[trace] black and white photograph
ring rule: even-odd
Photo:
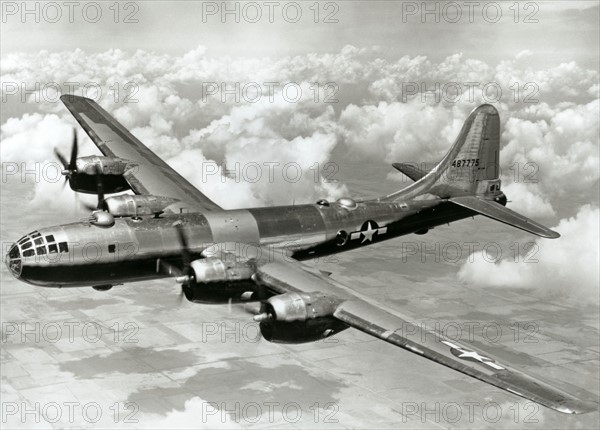
[[[141,0],[1,1],[0,46],[0,217],[3,264],[0,273],[0,429],[598,429],[600,425],[600,5],[597,0],[485,1],[324,0],[226,1]]]

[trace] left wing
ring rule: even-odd
[[[582,413],[598,410],[598,402],[582,400],[556,387],[553,383],[536,376],[530,375],[470,346],[445,338],[439,333],[411,323],[409,319],[356,292],[315,270],[299,262],[272,251],[268,252],[262,248],[250,247],[245,249],[243,258],[253,257],[257,264],[257,276],[255,280],[275,294],[298,293],[321,293],[332,299],[330,303],[336,303],[332,316],[350,326],[414,353],[495,386],[563,413]],[[581,393],[592,398],[591,394],[581,389]],[[247,249],[252,249],[254,253],[249,253]]]
[[[136,194],[169,197],[179,201],[169,207],[173,210],[191,212],[219,210],[219,206],[213,202],[143,144],[122,125],[99,105],[91,99],[72,95],[64,95],[59,97],[103,154],[110,157],[117,157],[133,162],[137,166],[125,172],[124,176],[131,188]]]

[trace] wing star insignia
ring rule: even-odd
[[[367,242],[373,242],[375,238],[379,235],[384,235],[387,231],[387,227],[379,227],[376,221],[369,220],[364,223],[359,231],[352,232],[350,238],[351,240],[355,240],[359,239],[363,237],[361,244]]]
[[[464,359],[470,361],[477,361],[482,363],[496,370],[505,370],[505,368],[497,364],[496,364],[494,360],[488,357],[480,355],[477,351],[470,351],[454,344],[448,341],[443,340],[442,343],[443,343],[451,348],[452,354],[459,358]]]

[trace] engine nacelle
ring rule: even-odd
[[[192,261],[191,266],[194,272],[195,280],[197,284],[226,283],[235,283],[241,281],[250,281],[256,270],[255,265],[251,261],[241,262],[234,259],[230,261],[215,257],[208,257],[203,259]]]
[[[211,303],[216,304],[232,302],[245,302],[252,301],[257,285],[252,279],[256,269],[252,261],[239,262],[233,259],[214,257],[208,257],[203,259],[192,261],[191,266],[194,278],[193,282],[187,282],[183,289],[185,296],[189,301],[197,303]]]
[[[105,194],[110,194],[125,191],[131,188],[123,176],[125,172],[137,166],[137,164],[127,160],[115,157],[97,156],[84,156],[76,159],[76,167],[74,171],[68,172],[69,182],[70,188],[77,192],[92,194],[97,194],[97,182],[96,175],[101,175]],[[67,175],[67,170],[62,173]]]
[[[340,301],[336,299],[319,293],[297,293],[293,292],[274,296],[265,301],[261,309],[261,313],[257,318],[260,322],[261,335],[268,341],[278,343],[302,343],[311,342],[331,336],[347,328],[347,325],[332,316]]]
[[[136,163],[117,157],[111,157],[94,155],[90,156],[80,157],[76,159],[76,169],[79,174],[84,174],[94,176],[98,174],[105,175],[122,176],[127,171],[138,165]]]
[[[157,215],[162,213],[166,207],[178,201],[179,200],[173,198],[148,195],[123,195],[119,196],[109,197],[105,199],[104,203],[108,212],[114,216],[119,217],[126,217],[131,216],[135,217],[145,215]]]

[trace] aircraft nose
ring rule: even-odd
[[[19,248],[16,243],[13,243],[9,249],[5,257],[5,262],[9,270],[14,277],[19,278],[22,270],[21,255]]]

